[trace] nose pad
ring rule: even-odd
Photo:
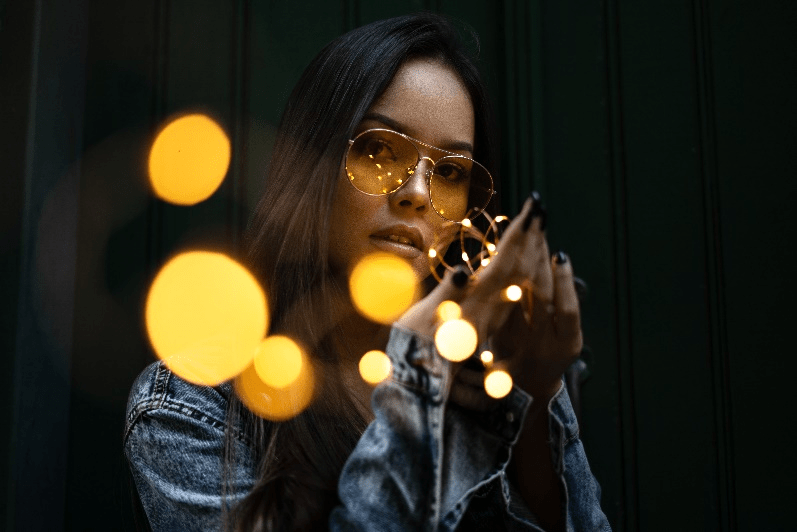
[[[426,179],[428,186],[428,182],[432,175],[433,174],[435,162],[431,158],[427,157],[422,157],[418,163],[418,167],[424,161],[428,162],[427,164],[428,168],[423,174]]]
[[[428,157],[421,157],[415,167],[406,184],[391,194],[391,199],[401,206],[406,207],[412,207],[420,211],[424,211],[427,207],[431,207],[429,187],[430,178],[434,170],[434,161]]]

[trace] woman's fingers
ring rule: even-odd
[[[556,317],[555,324],[556,334],[559,339],[573,342],[571,346],[574,352],[580,352],[582,345],[579,304],[573,277],[573,271],[571,262],[566,254],[560,251],[551,258],[551,269],[553,273],[554,287],[554,296],[553,301]]]

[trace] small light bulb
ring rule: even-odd
[[[467,262],[470,260],[468,254],[465,252],[463,252],[462,255],[461,254],[463,260]]]
[[[492,363],[494,359],[494,356],[492,352],[488,350],[484,350],[480,355],[480,358],[483,364],[486,366]]]
[[[522,289],[517,285],[510,285],[504,290],[504,294],[507,300],[512,301],[519,301],[522,296]]]
[[[495,252],[496,248],[495,244],[491,242],[489,242],[486,245],[487,250],[492,253]]]
[[[435,258],[437,255],[437,253],[435,249],[434,248],[430,248],[428,252],[428,256],[431,258]]]
[[[463,219],[461,223],[464,227],[468,227],[468,228],[472,227],[472,223],[471,223],[470,219],[466,218],[464,219]]]
[[[500,370],[496,370],[486,374],[484,383],[485,390],[492,398],[499,399],[506,396],[511,390],[513,385],[513,381],[511,377],[507,372]]]
[[[481,266],[487,266],[490,262],[490,258],[485,258],[481,260]]]

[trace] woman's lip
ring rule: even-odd
[[[372,244],[381,250],[404,257],[408,259],[414,259],[418,257],[422,254],[422,251],[416,247],[412,245],[400,243],[381,236],[371,236],[370,239]]]
[[[412,246],[422,251],[425,249],[424,240],[419,228],[402,224],[397,224],[385,228],[375,232],[371,235],[373,237],[391,240],[391,237],[397,237],[408,240]]]

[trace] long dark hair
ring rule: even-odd
[[[475,111],[476,131],[474,158],[495,172],[497,157],[490,105],[479,72],[465,51],[452,24],[441,16],[423,13],[376,22],[351,31],[328,44],[308,66],[291,95],[281,120],[264,191],[248,235],[250,265],[266,287],[271,311],[271,332],[302,330],[301,335],[320,340],[335,332],[334,324],[303,320],[295,305],[311,294],[315,305],[335,305],[332,294],[341,291],[329,274],[328,234],[332,204],[347,143],[369,108],[388,86],[401,65],[411,58],[436,59],[455,70],[467,88]],[[238,530],[283,530],[325,528],[329,511],[337,503],[336,487],[341,468],[367,425],[341,383],[328,372],[317,393],[325,400],[316,400],[303,413],[288,421],[273,424],[248,412],[235,397],[230,401],[225,462],[227,472],[234,461],[232,435],[241,425],[250,440],[257,464],[258,481],[252,492],[236,507],[233,517]],[[334,369],[337,357],[326,341],[311,341],[312,357]]]

